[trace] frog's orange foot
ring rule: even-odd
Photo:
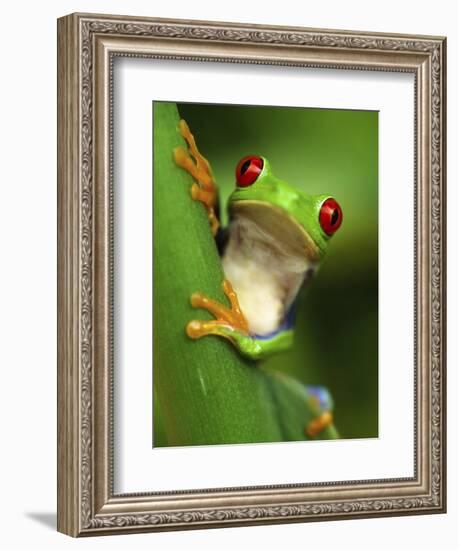
[[[323,430],[330,426],[333,422],[333,415],[331,411],[325,411],[319,416],[313,419],[307,426],[305,431],[308,436],[313,438],[318,436]]]
[[[214,334],[229,338],[232,332],[236,331],[248,335],[248,324],[240,308],[237,296],[229,281],[224,280],[222,284],[223,290],[232,305],[228,307],[200,293],[194,293],[191,297],[192,307],[206,309],[215,317],[215,320],[205,321],[194,320],[188,323],[186,331],[189,337],[194,338],[200,338],[206,335]]]
[[[206,158],[200,153],[195,142],[195,139],[186,122],[182,119],[179,126],[180,132],[187,144],[188,150],[181,147],[174,148],[174,159],[176,164],[188,172],[196,181],[191,188],[191,195],[193,199],[202,202],[206,208],[213,235],[215,235],[219,226],[219,222],[215,213],[215,208],[217,200],[217,188],[212,173],[210,165]]]

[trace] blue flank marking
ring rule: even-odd
[[[277,335],[282,332],[292,329],[294,325],[296,309],[296,303],[294,302],[291,306],[287,313],[283,322],[276,330],[264,335],[260,335],[256,334],[252,337],[257,340],[268,340],[272,339]]]
[[[322,386],[310,385],[306,385],[306,388],[309,394],[318,399],[319,404],[320,408],[324,411],[331,411],[333,407],[332,400],[329,392],[326,388]]]

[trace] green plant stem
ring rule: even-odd
[[[192,340],[185,334],[185,327],[190,320],[212,318],[207,312],[193,309],[190,304],[191,292],[200,291],[215,299],[226,302],[220,286],[223,276],[221,264],[204,207],[190,198],[190,188],[193,182],[192,177],[173,162],[173,149],[178,146],[186,146],[178,128],[179,116],[175,103],[156,103],[154,105],[154,204],[153,208],[154,252],[154,330],[154,387],[159,403],[155,403],[155,428],[160,434],[154,443],[167,441],[167,445],[203,445],[228,443],[269,442],[299,439],[304,439],[304,419],[301,415],[308,407],[299,394],[293,394],[295,406],[284,408],[290,390],[255,364],[243,359],[227,341],[216,337],[205,337],[199,340]]]

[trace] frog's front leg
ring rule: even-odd
[[[293,334],[291,330],[282,332],[271,339],[262,339],[250,334],[248,324],[240,308],[237,296],[229,280],[223,280],[222,288],[232,306],[228,307],[212,299],[201,293],[194,293],[191,297],[191,303],[193,307],[206,309],[216,318],[212,320],[194,320],[188,323],[186,331],[189,337],[196,339],[208,335],[216,335],[227,339],[236,347],[241,354],[253,360],[258,360],[275,351],[288,348],[292,345]]]
[[[206,208],[213,235],[216,235],[219,227],[219,222],[215,212],[217,201],[217,188],[212,173],[210,165],[206,158],[201,154],[196,145],[195,139],[188,126],[185,120],[181,119],[179,127],[181,134],[187,143],[188,151],[181,147],[174,148],[174,159],[176,164],[188,172],[196,181],[191,188],[191,197],[195,200],[202,202]]]
[[[232,306],[228,307],[212,299],[201,293],[194,293],[191,297],[191,303],[193,307],[205,309],[209,311],[215,318],[214,320],[194,320],[188,323],[186,331],[189,337],[196,339],[208,335],[216,335],[227,339],[244,355],[252,359],[257,359],[262,350],[256,340],[250,336],[247,322],[240,308],[236,293],[233,289],[231,283],[227,280],[223,280],[222,286],[223,290],[231,305]]]

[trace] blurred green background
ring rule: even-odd
[[[226,204],[235,182],[235,167],[239,159],[248,154],[258,154],[268,158],[276,176],[312,194],[331,194],[337,199],[343,210],[344,220],[341,228],[332,240],[328,255],[314,280],[300,298],[297,314],[295,346],[290,351],[279,354],[269,359],[266,366],[289,374],[308,384],[324,385],[331,391],[335,404],[335,424],[342,438],[378,437],[378,112],[369,111],[333,110],[319,109],[177,103],[179,113],[188,123],[202,152],[210,162],[220,191],[221,211],[223,224],[227,223]]]

